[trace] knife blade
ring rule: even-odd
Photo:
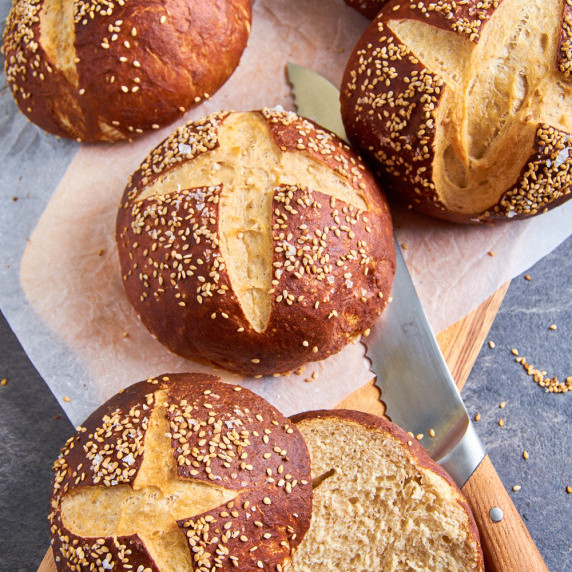
[[[419,438],[429,455],[449,473],[468,499],[480,530],[487,569],[506,572],[533,571],[548,571],[543,560],[487,455],[471,421],[424,312],[396,240],[396,272],[393,285],[391,302],[371,329],[370,333],[364,340],[369,358],[389,419]],[[287,71],[298,112],[347,140],[340,111],[339,92],[335,86],[317,73],[293,63],[287,63]]]

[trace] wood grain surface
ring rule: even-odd
[[[538,572],[549,572],[533,540],[496,471],[488,455],[486,456],[463,487],[462,490],[470,505],[479,529],[486,566],[488,572],[510,572],[515,571]]]
[[[458,387],[462,388],[465,383],[493,322],[508,287],[509,283],[506,283],[489,298],[465,317],[437,335],[437,340],[454,379]],[[380,392],[373,380],[341,401],[338,408],[353,409],[383,416],[385,408],[380,399]],[[49,548],[37,572],[57,572],[51,549]]]

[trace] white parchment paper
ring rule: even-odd
[[[2,159],[0,225],[0,306],[28,354],[74,423],[80,423],[94,408],[122,387],[151,375],[179,371],[212,371],[210,367],[174,356],[152,338],[138,320],[123,294],[114,239],[115,214],[126,180],[150,149],[175,128],[175,124],[129,144],[81,146],[43,134],[20,115],[5,88],[0,95],[0,155]],[[514,221],[488,228],[462,227],[395,210],[394,217],[399,242],[407,246],[404,255],[435,333],[467,314],[505,282],[523,271],[559,244],[572,232],[572,205],[568,205],[529,221]],[[368,22],[340,0],[255,0],[251,39],[238,69],[222,89],[178,123],[221,109],[251,109],[279,105],[293,110],[293,102],[285,74],[285,63],[291,61],[307,66],[339,85],[347,57]],[[331,407],[370,379],[362,344],[351,344],[339,354],[288,377],[254,379],[216,370],[225,380],[245,384],[288,414],[314,408]],[[1,0],[2,10],[8,2]]]

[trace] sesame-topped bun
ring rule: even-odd
[[[290,371],[307,362],[322,359],[334,353],[371,326],[388,301],[394,272],[395,256],[391,220],[387,204],[368,169],[354,152],[332,133],[293,113],[267,109],[253,112],[223,112],[183,126],[151,152],[128,182],[117,217],[117,237],[122,275],[127,296],[149,330],[172,351],[186,357],[201,357],[224,367],[245,373],[264,374]]]
[[[245,389],[220,382],[217,377],[203,374],[170,374],[138,383],[117,394],[93,413],[67,442],[54,466],[50,520],[54,558],[58,570],[144,570],[166,572],[225,570],[253,571],[262,569],[281,572],[309,527],[312,493],[308,451],[299,431],[265,400]]]
[[[561,0],[469,0],[465,2],[435,1],[406,2],[392,0],[385,5],[359,41],[347,65],[341,88],[342,115],[348,136],[382,174],[390,189],[403,197],[409,205],[425,213],[451,221],[474,223],[522,218],[543,213],[571,198],[572,160],[569,141],[572,131],[572,26],[572,5]]]
[[[368,18],[373,19],[377,14],[381,8],[388,0],[344,0],[346,4],[350,6]]]
[[[450,476],[432,460],[416,439],[410,437],[398,426],[377,416],[350,410],[328,410],[302,413],[291,418],[304,437],[310,452],[314,493],[311,527],[286,570],[293,572],[345,572],[349,570],[388,571],[464,571],[483,572],[484,568],[478,530],[469,506]]]
[[[15,0],[7,20],[3,48],[7,81],[22,112],[34,123],[49,132],[81,141],[113,141],[132,138],[146,131],[166,125],[215,92],[230,76],[238,64],[250,32],[251,0],[164,0],[160,2],[141,0],[71,0],[60,2],[49,0]]]

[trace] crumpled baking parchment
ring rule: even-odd
[[[44,134],[24,119],[5,88],[0,95],[0,154],[2,158],[0,226],[0,307],[34,364],[75,424],[80,423],[91,411],[119,389],[147,377],[168,372],[213,371],[213,367],[176,357],[154,340],[138,320],[123,293],[114,236],[115,215],[128,176],[151,149],[177,126],[172,125],[133,142],[113,145],[79,145]],[[507,281],[525,270],[563,241],[572,232],[570,204],[534,219],[478,228],[448,224],[397,209],[393,212],[398,242],[406,247],[405,258],[435,333],[467,314]],[[294,109],[284,64],[290,61],[309,67],[339,86],[346,60],[368,21],[338,0],[255,0],[250,42],[233,77],[209,100],[187,114],[179,123],[222,109],[245,110],[280,105],[286,109]],[[215,369],[224,380],[246,385],[267,399],[287,415],[304,410],[331,407],[371,379],[362,343],[354,343],[326,361],[308,365],[302,372],[285,377],[254,379]],[[0,0],[3,15],[8,1]]]

